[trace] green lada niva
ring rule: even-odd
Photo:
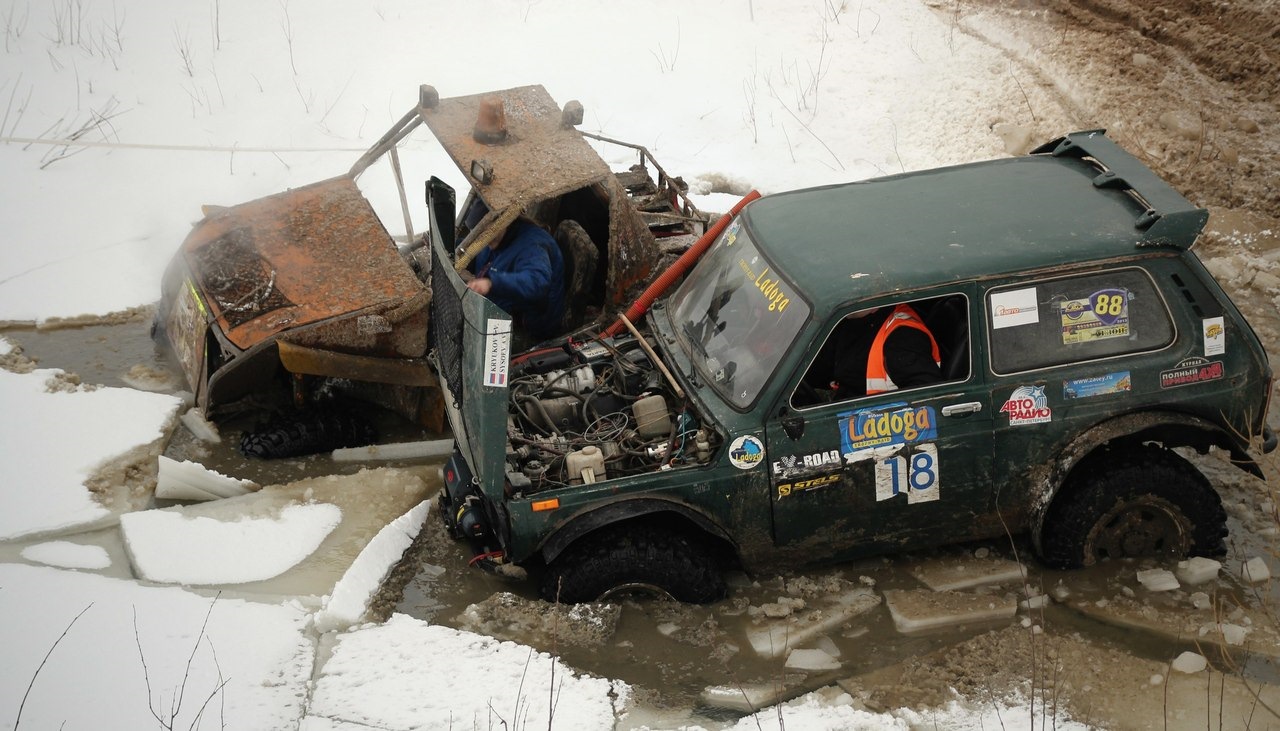
[[[429,187],[433,249],[431,338],[457,448],[445,468],[441,515],[456,538],[469,540],[479,566],[517,565],[538,581],[548,600],[586,601],[637,589],[696,603],[716,600],[726,592],[722,571],[832,561],[1013,534],[1028,534],[1042,562],[1060,568],[1137,555],[1219,555],[1225,551],[1226,515],[1213,485],[1174,449],[1221,450],[1239,469],[1262,474],[1250,452],[1270,452],[1277,442],[1265,422],[1273,375],[1258,337],[1191,249],[1208,217],[1100,131],[1073,133],[1021,156],[759,197],[723,217],[624,313],[604,313],[610,328],[590,327],[513,355],[512,316],[466,287],[454,268],[454,193],[441,183]],[[933,377],[885,389],[849,389],[832,376],[869,368],[849,358],[848,333],[876,313],[907,311],[931,338]]]

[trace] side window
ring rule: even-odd
[[[990,329],[992,369],[999,375],[1158,349],[1172,342],[1174,330],[1166,304],[1145,270],[1130,267],[1085,275],[1002,287],[989,291],[987,297],[987,323]]]
[[[882,393],[968,379],[971,368],[968,300],[964,295],[954,294],[850,312],[835,323],[791,398],[792,408],[807,408]]]

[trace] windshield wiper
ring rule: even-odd
[[[704,359],[708,356],[703,340],[695,330],[695,323],[691,320],[687,320],[683,326],[683,330],[691,346],[695,347],[700,354]],[[701,329],[706,330],[704,325]],[[692,352],[690,356],[692,359]]]

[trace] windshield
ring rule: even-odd
[[[809,315],[810,307],[797,296],[796,289],[761,255],[739,220],[735,220],[712,246],[674,295],[669,310],[673,328],[695,367],[712,387],[734,406],[744,408],[753,402],[794,340]]]

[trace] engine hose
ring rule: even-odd
[[[745,196],[726,214],[720,217],[714,225],[688,250],[683,254],[654,281],[625,313],[626,318],[634,322],[642,318],[653,303],[699,259],[727,226],[747,204],[762,196],[758,191],[752,190]],[[601,338],[615,337],[625,326],[624,320],[620,318],[602,333]]]

